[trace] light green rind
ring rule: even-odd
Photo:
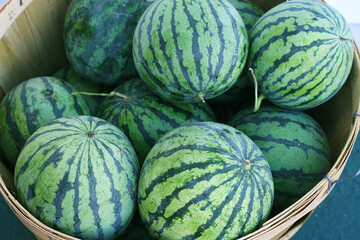
[[[30,137],[20,155],[15,170],[14,178],[18,200],[34,216],[50,227],[79,238],[90,239],[114,239],[121,234],[130,222],[135,210],[135,201],[139,166],[135,152],[130,142],[122,132],[110,123],[94,117],[86,116],[74,116],[55,120],[39,129]]]
[[[345,82],[350,72],[354,55],[354,42],[349,25],[338,11],[326,4],[317,0],[298,0],[296,1],[288,1],[276,6],[261,17],[254,26],[250,33],[251,48],[249,52],[248,67],[253,68],[259,85],[259,90],[269,101],[278,106],[285,108],[302,110],[312,108],[323,103],[335,95]]]
[[[240,111],[229,121],[229,125],[233,126],[247,135],[259,146],[269,163],[274,178],[275,194],[274,207],[279,210],[282,210],[289,206],[303,196],[321,180],[331,168],[330,153],[330,148],[325,134],[320,125],[310,116],[303,112],[294,110],[288,110],[269,105],[271,106],[262,106],[258,112],[254,113],[252,108],[247,108]]]
[[[175,129],[159,140],[149,153],[145,161],[140,174],[138,194],[138,202],[141,218],[152,236],[157,239],[233,239],[249,233],[261,225],[269,215],[273,199],[273,185],[271,173],[267,162],[258,148],[248,137],[231,127],[218,123],[204,122],[188,124]],[[244,160],[249,160],[251,164],[250,171],[245,171]]]
[[[65,49],[68,59],[74,69],[85,79],[94,83],[107,86],[116,86],[121,82],[137,76],[132,57],[132,39],[137,21],[145,9],[144,0],[116,0],[118,1],[106,0],[99,1],[93,0],[79,0],[77,1],[72,1],[68,8],[65,18],[64,33],[63,33]]]
[[[75,91],[71,85],[63,81],[53,77],[40,77],[33,78],[21,83],[7,93],[0,103],[0,152],[4,160],[12,167],[14,167],[18,156],[27,139],[40,127],[56,118],[75,115],[90,114],[89,108],[86,102],[82,96],[77,96],[69,97],[69,95]]]
[[[173,1],[167,0],[159,0],[150,6],[141,17],[136,28],[133,43],[133,54],[136,68],[141,78],[161,97],[171,101],[186,103],[200,101],[199,94],[204,96],[205,100],[219,95],[229,89],[235,82],[239,76],[245,64],[248,50],[248,42],[246,30],[243,21],[234,7],[227,1],[217,0],[202,1],[198,0],[188,1],[177,0]]]
[[[106,98],[101,106],[97,116],[111,122],[126,134],[134,145],[138,155],[141,164],[150,150],[156,142],[166,133],[178,127],[187,123],[205,121],[215,121],[215,116],[212,110],[206,103],[180,104],[168,102],[162,99],[151,91],[143,82],[140,78],[132,79],[120,85],[113,90],[116,92],[125,93],[128,99],[117,96]]]

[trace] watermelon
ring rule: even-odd
[[[69,97],[69,95],[75,91],[71,85],[61,80],[51,77],[36,77],[21,83],[8,92],[2,100],[0,104],[0,153],[4,160],[12,167],[14,167],[18,156],[27,139],[40,127],[54,119],[66,116],[77,115],[90,114],[89,107],[82,96],[77,96]]]
[[[247,135],[259,146],[269,163],[273,175],[275,190],[274,209],[283,210],[299,199],[318,183],[326,174],[331,169],[330,150],[326,135],[319,124],[309,115],[299,110],[288,110],[270,105],[267,106],[262,106],[258,112],[254,113],[252,108],[247,108],[240,111],[230,120],[229,125],[233,126]]]
[[[136,201],[137,182],[139,171],[139,164],[134,150],[129,140],[120,130],[111,124],[101,119],[89,116],[71,116],[57,119],[40,128],[29,138],[20,154],[16,165],[14,178],[18,200],[33,215],[51,228],[82,239],[116,239],[125,229],[129,224],[134,213]]]
[[[247,69],[244,69],[241,74],[239,78],[233,86],[228,90],[224,93],[208,101],[216,105],[220,105],[224,106],[232,103],[236,103],[245,101],[253,96],[254,92],[253,88],[252,79],[248,79]],[[249,32],[252,27],[255,23],[264,13],[258,6],[251,2],[247,0],[228,0],[236,9],[238,11],[244,22],[247,32]]]
[[[296,1],[288,1],[278,5],[263,15],[254,26],[249,34],[251,45],[248,60],[248,66],[254,70],[258,83],[260,92],[271,102],[276,105],[284,108],[301,110],[313,108],[325,102],[337,93],[345,82],[350,72],[354,55],[354,43],[349,25],[338,11],[323,2],[316,0],[298,0]]]
[[[65,51],[69,61],[75,70],[85,79],[94,83],[110,86],[116,86],[122,81],[137,76],[132,57],[132,39],[137,22],[139,18],[144,10],[144,0],[119,0],[115,1],[111,0],[79,0],[71,2],[66,13],[63,38],[64,36]]]
[[[159,96],[170,101],[188,103],[203,101],[219,95],[229,89],[237,80],[245,64],[248,51],[248,40],[245,26],[237,10],[227,0],[211,0],[207,1],[197,0],[188,1],[176,0],[159,0],[151,5],[140,18],[135,31],[133,45],[133,53],[136,69],[140,76]]]
[[[106,99],[101,106],[97,116],[105,120],[110,122],[116,126],[126,134],[133,144],[139,158],[141,164],[150,150],[156,142],[166,133],[181,125],[192,122],[207,121],[215,121],[215,116],[212,110],[206,103],[182,104],[168,102],[162,99],[155,94],[145,85],[141,79],[136,78],[121,84],[114,90],[115,92],[126,93],[126,97],[113,96]]]
[[[93,83],[85,80],[68,64],[57,71],[53,76],[59,79],[61,79],[70,83],[77,91],[93,93],[110,92],[111,90],[105,87],[100,87],[100,86]],[[101,103],[103,99],[102,97],[88,96],[84,95],[84,97],[89,106],[91,111],[91,115],[95,115],[97,113],[98,107]]]
[[[273,200],[273,182],[271,173],[268,163],[258,147],[244,134],[233,128],[223,124],[211,122],[200,122],[187,124],[177,128],[167,134],[158,141],[148,155],[141,170],[138,188],[138,203],[140,215],[146,228],[154,239],[232,239],[242,236],[256,229],[266,220],[269,215]]]

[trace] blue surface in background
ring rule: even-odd
[[[359,219],[360,213],[360,193],[359,189],[360,185],[360,176],[353,179],[340,182],[336,185],[329,195],[315,210],[311,216],[294,236],[291,240],[302,240],[306,239],[313,240],[360,240],[360,223]],[[354,175],[360,167],[360,137],[358,137],[353,150],[349,158],[346,166],[342,174],[341,178]]]

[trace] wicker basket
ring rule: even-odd
[[[0,9],[0,100],[12,88],[17,84],[32,77],[52,74],[67,62],[62,43],[62,31],[65,13],[70,0],[8,0]],[[328,137],[332,151],[332,158],[334,165],[327,175],[333,180],[339,179],[355,142],[359,130],[360,120],[358,116],[353,119],[353,114],[359,111],[360,83],[360,66],[359,51],[356,46],[353,66],[349,77],[346,83],[337,95],[324,104],[309,112],[323,127]],[[289,239],[298,230],[311,214],[314,209],[322,202],[329,193],[329,180],[324,178],[309,192],[294,204],[270,219],[258,230],[242,238],[250,240]],[[35,218],[23,207],[19,204],[14,193],[13,173],[0,160],[0,192],[16,216],[35,234],[38,239],[77,239],[47,227]],[[283,1],[254,0],[258,5],[266,10]]]

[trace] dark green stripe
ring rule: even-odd
[[[210,227],[208,226],[213,226],[215,222],[221,214],[222,210],[236,197],[235,193],[236,193],[238,189],[238,185],[242,182],[237,180],[237,183],[229,193],[226,197],[224,201],[218,207],[214,209],[210,208],[210,209],[212,213],[212,217],[207,220],[204,224],[200,225],[195,233],[184,237],[186,239],[195,239],[201,236],[202,232],[205,230],[202,230]],[[186,213],[187,208],[193,204],[197,204],[196,203],[204,200],[214,191],[219,187],[213,186],[211,186],[211,187],[199,195],[189,201],[184,208],[184,211],[183,209],[179,209],[174,215],[173,213],[174,219],[178,214],[178,212],[183,212],[184,213],[180,213],[180,217],[181,216],[185,213]],[[240,174],[234,174],[234,175],[228,178],[227,180],[220,184],[220,186],[228,183],[232,181],[237,178],[240,180],[241,176],[238,175]]]
[[[21,86],[20,95],[20,99],[22,107],[21,113],[22,112],[26,114],[26,123],[30,135],[35,132],[38,128],[39,127],[35,124],[38,117],[39,111],[39,109],[35,108],[38,106],[35,106],[35,107],[27,103],[28,98],[27,93],[27,89],[30,88],[32,87],[28,85],[30,81],[25,81],[24,83],[19,86]]]
[[[66,196],[69,191],[74,189],[73,183],[69,181],[69,176],[70,170],[66,171],[63,177],[58,184],[59,187],[55,193],[54,205],[56,210],[55,217],[54,222],[53,220],[53,224],[58,230],[57,226],[61,225],[61,219],[63,216],[63,212],[62,203]],[[81,143],[76,150],[74,154],[67,162],[69,168],[74,162],[82,147]]]
[[[216,239],[216,240],[220,240],[224,238],[224,236],[227,232],[228,228],[229,230],[231,226],[234,225],[234,221],[239,214],[240,211],[243,206],[243,201],[248,197],[246,193],[247,193],[247,189],[249,188],[244,180],[246,175],[247,174],[244,174],[240,176],[238,183],[238,185],[235,185],[237,190],[241,187],[240,185],[242,182],[244,186],[243,187],[240,192],[240,196],[238,196],[238,200],[237,201],[235,205],[234,203],[234,209],[228,219],[225,226],[221,232],[219,234]],[[241,231],[239,231],[238,235],[240,238],[243,234],[243,232]]]
[[[187,0],[183,0],[184,12],[185,16],[186,16],[188,21],[189,21],[190,28],[193,29],[192,44],[191,46],[192,50],[192,56],[195,63],[196,75],[198,78],[198,84],[196,87],[191,83],[193,82],[189,81],[192,85],[190,85],[193,90],[194,88],[194,91],[198,91],[203,88],[203,84],[204,78],[203,80],[203,75],[200,68],[201,64],[201,59],[203,58],[203,54],[201,53],[199,39],[199,32],[196,26],[197,22],[194,18],[190,13],[188,7],[189,9],[189,6],[193,7],[194,6],[194,2],[188,2],[191,4],[187,4]],[[201,4],[199,4],[200,11],[202,9]]]
[[[78,178],[82,175],[81,173],[81,169],[82,161],[86,161],[84,159],[85,146],[82,150],[82,152],[79,158],[79,160],[77,164],[75,180],[73,184],[74,190],[74,199],[73,203],[74,215],[74,220],[73,218],[74,223],[75,223],[73,227],[74,229],[74,236],[78,238],[82,239],[82,235],[81,224],[82,223],[81,218],[81,214],[79,210],[80,201],[82,200],[80,196],[80,192],[79,190],[82,184],[80,183],[80,179]],[[91,200],[90,198],[90,202],[92,202]]]
[[[111,173],[110,170],[107,165],[107,161],[103,161],[103,163],[104,171],[110,182],[110,186],[109,190],[111,194],[110,202],[114,204],[113,208],[113,212],[115,216],[115,221],[112,225],[114,229],[118,229],[120,230],[123,225],[123,220],[121,216],[122,206],[122,201],[120,201],[121,197],[122,197],[119,191],[115,188],[114,181],[114,177]],[[100,159],[104,159],[104,153],[100,147],[99,148],[98,143],[97,141],[93,141],[93,143]],[[130,193],[132,192],[131,190]]]
[[[225,167],[225,161],[213,159],[206,162],[197,162],[189,164],[186,164],[182,162],[180,167],[176,167],[170,168],[166,171],[152,180],[147,186],[144,191],[145,195],[143,196],[139,196],[138,199],[139,202],[144,201],[153,190],[157,184],[162,183],[171,178],[177,175],[195,168],[201,169],[205,169],[210,166],[214,165],[218,165],[223,168],[217,171],[221,172],[219,173],[228,171],[232,169],[230,169]],[[184,185],[188,188],[193,187],[198,181],[205,180],[209,180],[216,175],[212,172],[205,174],[199,178],[191,180]],[[168,202],[172,196],[168,196],[162,200],[162,206],[166,206],[165,202],[169,203]],[[175,194],[179,193],[175,190]],[[178,190],[182,190],[179,187]],[[159,206],[157,210],[160,210]]]
[[[251,116],[247,116],[252,113],[252,109],[249,111],[243,111],[233,118],[230,124],[232,126],[239,126],[247,124],[253,124],[259,127],[260,126],[265,123],[271,123],[276,125],[279,127],[286,127],[286,125],[291,123],[296,125],[300,128],[304,130],[306,129],[310,129],[315,132],[320,136],[325,137],[325,136],[319,125],[311,118],[303,113],[297,111],[285,110],[277,111],[277,115],[274,115],[275,108],[274,110],[264,110],[260,109],[257,115]]]
[[[251,139],[256,142],[261,142],[259,141],[265,142],[268,144],[273,143],[277,144],[281,144],[287,147],[288,148],[293,147],[301,149],[305,154],[308,159],[308,150],[312,150],[320,155],[326,157],[324,158],[329,158],[329,153],[326,151],[322,149],[317,148],[311,145],[309,145],[299,141],[298,139],[287,140],[287,139],[274,138],[273,136],[269,135],[268,135],[264,137],[253,135],[252,134]],[[261,149],[264,151],[264,148]]]
[[[195,196],[186,203],[184,207],[180,208],[176,211],[169,217],[163,217],[166,221],[160,230],[154,233],[160,236],[164,229],[171,226],[172,221],[178,218],[184,216],[188,212],[188,208],[193,205],[199,202],[206,200],[210,194],[216,190],[218,186],[211,185],[208,189],[196,196]],[[211,209],[213,216],[209,219],[208,219],[206,223],[200,226],[197,231],[193,234],[188,236],[184,236],[183,239],[195,239],[197,235],[201,234],[202,229],[212,225],[217,219],[224,207],[235,197],[235,193],[238,188],[234,188],[227,196],[220,206],[215,209]],[[226,184],[239,177],[239,175],[234,175],[230,177],[220,184],[220,186]],[[233,170],[228,168],[227,171]]]
[[[99,197],[96,191],[97,180],[94,174],[93,168],[95,170],[96,166],[97,165],[93,166],[92,158],[91,160],[90,155],[88,155],[88,159],[83,161],[87,161],[88,165],[88,170],[89,194],[89,201],[92,205],[91,208],[94,218],[94,226],[98,226],[98,234],[97,238],[100,239],[104,239],[104,233],[101,222],[102,220],[99,214],[100,205],[99,204]],[[87,150],[90,154],[90,146],[88,143],[88,150]]]
[[[188,87],[190,87],[193,91],[197,92],[197,90],[193,84],[188,73],[186,68],[183,63],[183,53],[179,48],[179,44],[178,42],[179,36],[176,30],[175,25],[176,27],[175,20],[175,14],[177,6],[177,1],[173,1],[172,4],[173,4],[171,16],[171,21],[170,21],[172,33],[173,33],[173,39],[176,52],[177,59],[180,66],[180,69],[182,73],[182,76],[181,76],[186,82]],[[172,81],[176,81],[180,82],[183,80],[180,80],[178,77]],[[195,33],[195,29],[193,29],[194,34]],[[175,59],[171,60],[174,61],[175,61]],[[188,21],[190,20],[188,19],[187,19]]]
[[[55,90],[54,89],[48,78],[42,77],[41,78],[41,79],[45,87],[45,89],[44,89],[49,96],[49,97],[45,99],[50,103],[51,107],[51,109],[55,117],[55,119],[62,117],[67,106],[65,104],[61,109],[57,107],[58,103],[52,95],[53,95]],[[56,80],[59,81],[61,80]],[[41,91],[43,91],[42,89]],[[45,97],[47,97],[46,95]]]

